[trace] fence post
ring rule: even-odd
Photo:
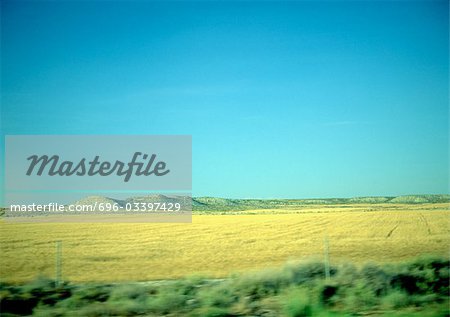
[[[329,281],[330,277],[330,272],[329,253],[329,245],[328,236],[325,236],[324,241],[324,259],[325,273],[325,277],[326,281]]]
[[[62,242],[63,241],[60,240],[56,241],[56,245],[55,264],[55,286],[58,287],[61,283],[62,267]]]

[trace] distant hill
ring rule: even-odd
[[[288,208],[292,209],[310,205],[340,205],[363,204],[377,204],[381,203],[390,204],[413,204],[436,203],[450,203],[450,195],[411,195],[392,197],[388,196],[366,197],[340,198],[312,199],[231,199],[212,197],[194,197],[194,198],[179,196],[153,195],[146,195],[144,196],[130,197],[124,200],[120,200],[101,196],[89,196],[74,203],[76,204],[93,205],[96,203],[116,203],[120,206],[124,206],[128,203],[173,203],[180,202],[184,200],[191,200],[193,211],[238,211],[256,209],[275,209]]]
[[[101,196],[90,196],[83,198],[73,203],[75,205],[95,205],[97,202],[97,205],[101,203],[106,204],[112,204],[117,203],[121,206],[123,206],[123,201],[107,197]]]
[[[389,201],[392,203],[404,203],[408,204],[427,203],[434,203],[449,202],[449,199],[450,195],[410,195],[406,196],[400,196],[396,197]]]
[[[77,205],[88,205],[97,206],[109,204],[122,207],[122,210],[126,209],[127,204],[152,203],[172,203],[174,204],[179,203],[182,205],[191,202],[192,206],[192,211],[204,212],[241,211],[261,209],[299,209],[306,206],[319,205],[334,205],[343,207],[357,204],[415,204],[438,203],[450,203],[450,195],[445,194],[437,195],[416,195],[392,196],[361,197],[343,198],[302,199],[232,199],[212,197],[193,197],[173,195],[152,195],[136,196],[121,200],[103,196],[88,196],[70,204]],[[8,208],[0,208],[0,216],[4,215]]]
[[[133,203],[131,204],[138,203],[173,203],[173,204],[182,202],[183,196],[169,196],[158,194],[156,195],[147,195],[143,196],[131,197],[127,198],[124,202],[124,204],[129,203]],[[190,199],[190,197],[185,197],[185,199]]]
[[[409,195],[407,196],[400,196],[394,197],[388,196],[366,197],[340,198],[312,199],[230,199],[210,197],[198,197],[192,198],[193,204],[193,210],[239,210],[260,209],[293,208],[308,205],[327,205],[350,204],[377,204],[381,203],[404,204],[442,203],[450,203],[450,195]]]
[[[135,196],[122,200],[101,196],[89,196],[81,199],[71,204],[74,205],[83,205],[100,206],[102,203],[104,208],[108,204],[111,206],[115,205],[124,209],[126,209],[127,203],[132,205],[144,203],[144,204],[155,203],[165,204],[171,203],[173,204],[178,203],[182,203],[191,199],[190,197],[182,196],[168,196],[157,194],[155,195]]]

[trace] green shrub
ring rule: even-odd
[[[410,303],[409,295],[406,292],[397,290],[393,290],[381,299],[381,307],[385,309],[397,309],[407,307]]]
[[[302,317],[313,316],[313,309],[308,295],[305,291],[301,290],[294,290],[288,293],[284,307],[285,314],[289,317]]]
[[[77,309],[96,302],[102,303],[107,301],[109,299],[112,287],[105,285],[89,285],[80,287],[72,289],[72,295],[68,298],[57,303],[58,307],[69,309]]]
[[[60,317],[67,316],[67,310],[62,308],[51,307],[47,306],[39,306],[41,307],[36,307],[33,311],[33,316],[38,317]]]
[[[225,308],[230,306],[237,301],[238,297],[234,294],[233,295],[233,290],[229,283],[225,283],[223,284],[214,286],[214,287],[207,288],[200,292],[199,295],[200,304],[209,307],[216,307]]]
[[[189,315],[189,316],[194,317],[225,317],[230,316],[230,315],[227,309],[216,307],[204,307],[194,311],[194,312]]]
[[[0,290],[1,290],[0,303],[2,314],[30,315],[37,306],[42,305],[47,305],[52,306],[61,301],[71,296],[72,288],[66,284],[56,287],[54,281],[51,280],[44,277],[38,277],[38,278],[28,283],[21,286],[11,286],[6,284],[2,284]]]
[[[325,268],[323,263],[315,262],[292,262],[287,264],[284,268],[284,270],[288,275],[291,283],[297,285],[311,282],[317,279],[325,279]],[[335,267],[330,267],[330,275],[335,275],[337,271]]]
[[[266,296],[278,294],[280,290],[290,284],[290,277],[285,271],[281,270],[266,270],[256,273],[250,273],[237,278],[234,282],[234,288],[239,296],[245,297],[248,296],[256,300]]]
[[[339,286],[330,284],[324,284],[319,287],[319,299],[321,304],[327,306],[333,305],[335,303],[335,299],[337,296],[339,290]]]
[[[450,263],[448,259],[441,259],[431,256],[422,256],[408,263],[399,266],[392,271],[391,287],[405,291],[411,295],[421,295],[433,293],[442,296],[448,296],[449,290],[449,279]]]
[[[390,276],[381,268],[375,264],[367,264],[363,266],[360,272],[360,275],[364,282],[366,288],[370,288],[373,293],[377,296],[380,296],[386,294],[390,283]]]
[[[337,271],[337,273],[333,278],[333,279],[339,286],[343,288],[352,287],[355,282],[361,278],[360,270],[358,270],[356,266],[350,263],[345,263],[341,265]]]
[[[187,299],[188,299],[186,295],[179,294],[175,292],[168,290],[164,290],[166,291],[161,292],[156,295],[151,297],[148,303],[148,307],[149,311],[159,314],[167,314],[171,312],[177,311],[181,309],[185,306]]]
[[[352,288],[347,289],[343,295],[343,300],[345,307],[347,311],[355,312],[373,309],[374,306],[378,304],[379,300],[372,287],[368,286],[364,280],[356,281]]]
[[[147,302],[140,300],[139,301],[133,300],[125,300],[117,301],[110,303],[108,301],[107,305],[110,313],[116,316],[130,316],[143,315],[149,311],[149,306]]]
[[[1,299],[0,305],[2,314],[8,313],[12,314],[23,315],[31,315],[34,309],[39,302],[39,298],[38,298],[28,293],[23,294],[11,294],[8,296]]]
[[[177,281],[172,285],[170,286],[173,290],[179,294],[184,295],[191,297],[194,297],[201,287],[203,282],[195,279],[182,279],[178,281]]]
[[[137,301],[141,302],[147,300],[149,296],[149,289],[141,285],[134,285],[126,284],[124,285],[119,285],[114,287],[111,292],[108,301],[115,302],[115,301],[130,300]]]
[[[86,305],[79,309],[71,313],[72,316],[95,317],[113,316],[116,315],[113,309],[105,303],[103,302],[95,302]]]
[[[438,302],[445,301],[445,298],[444,300],[440,299],[438,295],[436,294],[426,294],[422,295],[413,295],[409,296],[410,303],[416,306],[425,306]]]
[[[408,273],[411,276],[416,279],[416,289],[415,293],[421,294],[433,292],[434,293],[438,293],[442,295],[448,295],[449,289],[449,279],[450,261],[447,259],[442,259],[432,256],[423,256],[409,263],[407,267]]]

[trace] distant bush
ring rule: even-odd
[[[89,286],[79,287],[74,289],[70,297],[65,300],[58,303],[58,306],[65,308],[68,310],[76,309],[87,306],[89,304],[98,302],[101,303],[106,302],[109,298],[111,290],[111,286],[95,285],[87,285]]]
[[[306,317],[313,316],[313,310],[309,296],[307,292],[303,290],[294,290],[289,293],[286,297],[286,302],[284,308],[286,315],[290,317]]]
[[[228,283],[225,283],[212,288],[207,288],[199,292],[199,299],[200,303],[204,306],[211,307],[225,308],[229,307],[238,300],[238,297]]]
[[[0,310],[2,314],[6,313],[18,315],[32,315],[34,308],[40,305],[52,306],[68,298],[72,295],[72,287],[66,284],[56,287],[54,281],[43,277],[39,277],[29,283],[20,286],[16,286],[4,284],[0,284]]]
[[[329,306],[335,304],[336,298],[339,290],[339,286],[337,285],[333,285],[326,283],[320,287],[319,298],[320,303],[325,306]]]
[[[249,273],[239,277],[234,283],[233,285],[237,293],[241,296],[248,296],[254,299],[259,299],[271,295],[275,295],[279,293],[280,289],[287,286],[292,283],[291,276],[286,272],[282,270],[265,270],[255,273]]]
[[[178,294],[176,292],[164,291],[157,295],[152,298],[149,302],[148,306],[148,310],[159,315],[167,314],[173,311],[177,311],[184,307],[185,303],[186,303],[187,299],[186,295]]]
[[[390,276],[381,268],[375,264],[371,263],[363,266],[360,271],[360,275],[362,282],[365,286],[367,288],[377,296],[383,295],[387,293],[390,280]]]
[[[230,317],[230,315],[227,309],[216,307],[204,307],[200,309],[193,312],[188,315],[191,317]]]
[[[352,288],[348,288],[345,292],[343,297],[343,301],[346,311],[351,312],[360,310],[361,311],[372,309],[377,305],[379,299],[378,299],[375,291],[370,286],[366,284],[364,280],[360,280],[355,282]]]
[[[108,300],[112,302],[124,300],[131,300],[139,302],[143,302],[149,298],[149,294],[150,292],[148,288],[141,285],[136,285],[127,284],[123,285],[119,285],[113,288],[110,293]]]
[[[420,294],[425,294],[432,293],[442,295],[448,295],[449,285],[449,279],[450,261],[429,256],[419,258],[398,268],[396,272],[392,272],[391,285],[394,288],[406,291],[409,295]]]
[[[397,309],[407,307],[410,303],[410,299],[409,295],[405,292],[404,291],[394,290],[381,299],[381,307],[385,309]]]
[[[290,282],[297,285],[312,282],[316,279],[323,279],[325,276],[325,268],[323,263],[313,262],[292,262],[287,264],[284,268],[284,272],[286,272],[289,276]],[[335,267],[330,267],[330,275],[335,275],[337,271]]]

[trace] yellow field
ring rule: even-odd
[[[298,259],[310,257],[323,257],[324,236],[328,235],[331,263],[349,259],[357,263],[370,261],[387,262],[403,260],[422,254],[449,255],[450,237],[450,215],[449,206],[445,204],[428,204],[424,205],[362,205],[340,206],[314,206],[279,214],[257,211],[252,215],[193,215],[193,224],[97,224],[78,224],[74,223],[58,224],[43,223],[25,224],[0,224],[1,246],[0,280],[6,281],[21,281],[33,279],[38,275],[54,276],[55,240],[63,240],[63,278],[72,281],[112,281],[165,279],[197,274],[219,277],[238,271],[279,265],[290,259]]]

